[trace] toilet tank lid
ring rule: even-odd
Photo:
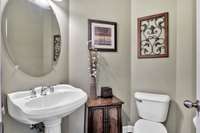
[[[170,101],[170,97],[168,95],[158,94],[148,93],[140,92],[136,92],[135,94],[135,98],[139,100],[146,100],[160,102],[169,102]]]

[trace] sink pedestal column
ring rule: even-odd
[[[61,133],[61,119],[52,119],[54,120],[50,120],[43,122],[45,126],[45,133]]]

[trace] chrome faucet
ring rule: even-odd
[[[48,94],[49,93],[54,93],[54,86],[44,86],[46,87],[42,87],[41,90],[41,96],[44,96]]]
[[[42,86],[41,91],[41,96],[43,96],[47,95],[47,91],[48,87],[46,87]]]
[[[37,93],[35,89],[33,87],[31,90],[30,88],[31,94],[31,98],[37,97]]]

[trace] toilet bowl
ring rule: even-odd
[[[135,92],[136,105],[138,114],[141,119],[137,120],[134,126],[134,130],[133,133],[167,133],[167,129],[166,128],[162,123],[166,121],[169,107],[170,99],[171,98],[167,95],[155,94],[149,93],[137,92],[136,94]]]
[[[134,133],[167,133],[167,131],[164,125],[160,123],[154,122],[147,120],[142,119],[138,120],[135,124],[134,129]]]

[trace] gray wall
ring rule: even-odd
[[[176,96],[175,94],[176,86],[176,0],[161,1],[163,0],[155,0],[154,2],[147,0],[132,0],[132,50],[131,55],[132,53],[132,67],[131,65],[132,70],[131,75],[132,73],[131,85],[132,83],[132,99],[134,92],[139,91],[168,94],[172,98],[172,102],[167,125],[168,125],[168,129],[169,133],[176,133],[176,114],[174,113],[176,110],[174,101]],[[169,48],[170,56],[169,58],[151,59],[138,59],[137,56],[137,18],[150,15],[156,14],[162,12],[169,12],[170,16],[169,17],[169,39],[170,37],[169,44]],[[132,122],[134,122],[138,119],[135,105],[135,99],[131,101],[133,105],[131,113],[132,113]]]
[[[100,61],[99,68],[100,73],[98,76],[99,81],[97,86],[109,86],[113,88],[114,95],[115,95],[122,99],[125,103],[123,106],[124,118],[126,119],[124,123],[129,120],[125,118],[129,118],[130,110],[129,106],[130,98],[129,91],[130,93],[130,0],[70,0],[70,26],[69,58],[69,83],[75,86],[82,88],[87,92],[89,92],[89,82],[88,59],[88,52],[87,48],[88,34],[88,19],[96,19],[108,21],[113,21],[118,23],[118,52],[100,53]],[[74,114],[70,116],[69,121],[71,122],[71,126],[67,128],[69,128],[69,133],[83,133],[83,128],[82,124],[83,114],[74,113]],[[76,128],[74,128],[73,124],[76,124]]]
[[[148,0],[132,0],[132,12],[132,25],[131,58],[131,87],[132,91],[131,110],[131,117],[133,124],[138,118],[137,113],[135,108],[135,100],[133,94],[137,91],[143,91],[148,92],[168,94],[172,99],[169,115],[169,117],[166,123],[167,127],[169,133],[194,133],[194,127],[192,124],[192,116],[195,113],[188,110],[183,107],[183,103],[184,99],[194,99],[195,95],[195,1],[179,0],[169,0],[165,1],[161,0],[154,0],[153,2]],[[169,53],[170,58],[156,59],[137,59],[137,18],[140,17],[156,14],[162,12],[169,12]]]
[[[16,70],[14,65],[9,58],[4,47],[3,48],[1,55],[2,53],[2,89],[4,96],[8,93],[16,91],[29,89],[43,84],[53,84],[62,82],[64,83],[68,83],[68,30],[69,32],[68,23],[68,5],[69,5],[67,0],[65,0],[58,5],[58,4],[53,4],[52,2],[52,5],[55,10],[57,16],[59,20],[59,24],[61,29],[62,43],[62,50],[60,58],[56,67],[55,66],[55,70],[45,76],[41,77],[32,77],[26,74],[19,70]],[[30,130],[28,126],[20,123],[16,121],[9,116],[6,110],[6,116],[5,114],[3,120],[5,127],[5,133],[14,133],[12,132],[19,133],[30,133],[35,132]],[[0,1],[4,3],[7,0],[2,0]],[[2,39],[1,41],[2,45],[3,46],[4,46],[3,41]],[[4,101],[4,104],[6,104],[6,101]]]
[[[166,124],[169,133],[196,133],[192,123],[193,112],[184,109],[182,103],[184,99],[194,99],[195,95],[195,4],[194,0],[169,0],[165,1],[161,0],[154,0],[153,2],[148,0],[70,0],[69,4],[67,0],[65,0],[56,7],[59,18],[59,23],[61,27],[61,34],[63,37],[63,49],[61,57],[55,71],[43,77],[37,78],[31,77],[18,70],[14,70],[14,65],[7,56],[5,50],[2,51],[3,61],[2,63],[3,71],[2,75],[3,79],[2,89],[4,94],[19,90],[24,90],[45,83],[51,84],[61,82],[69,83],[77,87],[82,88],[89,93],[88,63],[87,39],[87,18],[114,21],[118,22],[118,52],[114,53],[102,53],[100,56],[100,72],[98,86],[107,85],[113,87],[114,94],[121,98],[126,103],[123,107],[123,112],[124,124],[128,123],[130,117],[133,125],[138,118],[136,112],[133,96],[134,92],[139,91],[143,91],[160,93],[164,93],[170,95],[172,99],[172,104],[170,109],[169,118]],[[149,15],[167,11],[170,13],[170,39],[169,43],[170,49],[170,57],[163,59],[145,59],[141,60],[137,59],[137,51],[136,47],[137,39],[137,25],[136,21],[137,17]],[[84,107],[73,113],[69,118],[65,118],[62,127],[64,133],[83,133],[83,118]],[[5,133],[31,133],[27,126],[15,121],[8,114],[4,115]],[[70,17],[70,23],[68,23],[68,14]],[[2,3],[7,0],[1,0]],[[68,10],[70,6],[70,14]]]

